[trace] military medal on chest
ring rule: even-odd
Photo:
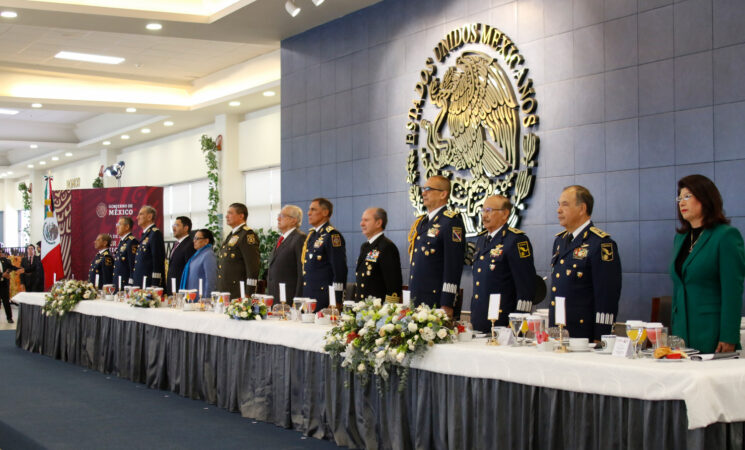
[[[434,237],[438,236],[440,232],[439,225],[440,224],[434,224],[433,226],[428,229],[427,234],[428,237]]]
[[[365,260],[371,262],[377,262],[378,258],[379,258],[380,252],[379,250],[371,250],[367,255]]]
[[[324,242],[323,237],[319,237],[314,243],[314,248],[319,248],[322,246]]]
[[[493,257],[500,257],[503,253],[503,244],[499,244],[490,250],[490,255]]]
[[[588,255],[588,251],[587,244],[583,244],[582,246],[575,249],[574,248],[573,255],[574,259],[585,259]]]

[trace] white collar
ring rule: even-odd
[[[287,237],[297,228],[291,228],[291,229],[282,234],[283,239],[287,239]]]
[[[431,221],[436,214],[446,206],[447,205],[442,205],[442,206],[438,208],[433,211],[428,213],[428,220]]]
[[[144,229],[143,230],[143,234],[147,232],[150,228],[154,226],[154,223],[151,224]]]
[[[179,244],[190,235],[188,234],[184,236],[180,239],[177,239],[177,244]]]
[[[488,234],[491,238],[494,238],[498,232],[504,228],[504,225],[501,226],[493,232]]]
[[[98,251],[98,254],[102,254],[106,249],[107,251],[107,248],[103,248],[105,249],[102,249]]]
[[[319,232],[328,222],[324,223],[318,226],[319,227],[314,227],[315,232]]]
[[[239,229],[245,225],[245,223],[241,223],[243,224],[240,224],[231,230],[231,234],[236,232],[240,230]]]
[[[592,219],[589,219],[579,227],[572,233],[573,235],[573,239],[580,235],[585,228],[590,224],[591,220]]]
[[[126,233],[123,237],[122,235],[120,238],[120,241],[123,241],[127,236],[131,234],[131,232]]]
[[[378,238],[384,234],[384,231],[381,231],[369,239],[368,238],[368,243],[371,244],[373,244]]]

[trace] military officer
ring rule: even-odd
[[[362,244],[356,267],[356,300],[362,300],[370,296],[384,300],[388,297],[392,301],[400,301],[402,293],[402,280],[400,260],[398,249],[394,243],[383,234],[387,223],[387,212],[381,208],[368,208],[363,212],[360,225],[361,229],[367,240]]]
[[[301,259],[303,263],[303,296],[317,300],[316,311],[329,306],[329,288],[332,284],[335,290],[337,305],[341,303],[347,277],[347,271],[345,242],[341,233],[328,223],[333,211],[333,204],[325,198],[317,198],[311,201],[308,211],[308,218],[311,228],[306,238]]]
[[[621,264],[616,244],[607,233],[593,225],[591,218],[594,202],[592,195],[585,187],[574,185],[564,189],[559,199],[557,212],[559,223],[566,229],[557,234],[553,244],[550,324],[554,324],[555,297],[565,297],[567,328],[571,337],[583,337],[598,341],[603,334],[609,334],[617,314],[622,282]]]
[[[133,281],[132,277],[136,252],[139,242],[131,233],[133,225],[133,220],[129,217],[120,217],[117,223],[116,228],[117,235],[121,238],[114,255],[114,260],[113,283],[118,290],[119,286],[132,285]]]
[[[446,208],[450,193],[450,181],[444,176],[436,175],[429,178],[421,189],[422,193],[423,203],[427,211],[414,222],[409,233],[409,253],[411,264],[409,285],[413,302],[417,304],[426,303],[431,306],[440,306],[452,317],[455,299],[458,292],[463,268],[466,243],[464,225],[460,213]]]
[[[260,262],[259,241],[254,231],[245,224],[248,214],[247,207],[241,203],[233,203],[228,208],[226,214],[226,222],[232,229],[223,241],[219,254],[217,287],[218,291],[231,292],[231,298],[240,298],[241,291],[240,287],[242,281],[244,285],[244,295],[250,295],[254,293],[259,274]]]
[[[530,312],[535,294],[536,271],[534,266],[532,245],[523,231],[508,226],[507,222],[511,212],[512,203],[500,194],[486,198],[482,210],[482,220],[485,230],[479,235],[474,253],[473,272],[473,296],[471,302],[471,322],[475,330],[490,332],[492,323],[487,319],[490,294],[500,294],[500,303],[499,318],[494,325],[508,326],[508,314],[518,311]]]
[[[152,206],[146,205],[139,210],[137,218],[138,224],[143,230],[140,241],[135,254],[135,259],[132,278],[134,286],[142,286],[144,277],[147,277],[146,282],[146,286],[162,287],[162,279],[164,275],[165,263],[165,249],[162,231],[154,226],[157,212]]]
[[[99,234],[94,241],[94,246],[97,252],[90,266],[89,273],[89,281],[95,284],[97,274],[98,276],[98,284],[96,284],[96,289],[101,289],[104,284],[112,284],[112,279],[114,262],[109,249],[112,240],[110,234]]]

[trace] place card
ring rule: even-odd
[[[177,291],[176,282],[176,278],[171,278],[171,290],[174,295]],[[119,278],[121,284],[121,275]]]
[[[408,290],[403,290],[402,293],[402,304],[405,306],[410,306],[411,304],[411,292]]]
[[[240,283],[240,296],[241,298],[245,298],[245,284],[243,280],[241,280]]]
[[[95,288],[98,289],[99,283],[99,274],[96,274],[95,277]]]
[[[499,319],[499,314],[501,299],[501,294],[491,294],[489,298],[488,312],[487,316],[487,320],[495,320],[495,321]]]
[[[565,297],[561,297],[557,296],[555,299],[555,324],[567,325],[566,324]]]
[[[287,302],[286,291],[286,284],[284,283],[279,283],[279,287],[280,301],[281,303],[285,303]]]
[[[633,351],[633,347],[631,346],[631,342],[630,338],[626,337],[617,337],[612,351],[612,356],[620,357],[624,357],[624,358],[632,356]]]
[[[330,285],[329,288],[329,306],[336,306],[336,297],[335,292],[334,285]]]
[[[509,328],[505,327],[496,327],[497,339],[498,345],[509,346],[513,345],[516,341],[514,336],[512,332]]]

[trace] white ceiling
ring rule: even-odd
[[[17,19],[0,18],[0,108],[14,108],[20,112],[13,116],[0,115],[0,173],[12,171],[11,179],[26,176],[26,165],[45,159],[47,168],[97,154],[105,140],[111,140],[110,148],[120,148],[156,139],[213,121],[216,114],[243,113],[280,103],[280,74],[278,49],[281,40],[375,3],[380,0],[327,0],[318,8],[309,0],[294,0],[303,9],[295,19],[286,14],[283,0],[183,0],[183,12],[174,11],[174,1],[152,0],[95,2],[79,0],[4,0],[0,9],[18,12]],[[125,61],[117,66],[54,59],[54,55],[61,50],[124,57]],[[164,25],[160,31],[147,31],[144,25],[154,21]],[[136,114],[123,112],[126,106],[137,106]],[[277,95],[269,98],[262,95],[264,90],[273,90]],[[228,107],[229,100],[240,100],[240,107]],[[44,104],[39,110],[29,107],[34,101]],[[152,130],[148,135],[139,131],[145,125]],[[126,141],[119,139],[124,132],[132,137]],[[164,127],[164,120],[174,121],[174,126]],[[73,157],[61,156],[71,150]],[[58,162],[50,161],[56,154]]]

